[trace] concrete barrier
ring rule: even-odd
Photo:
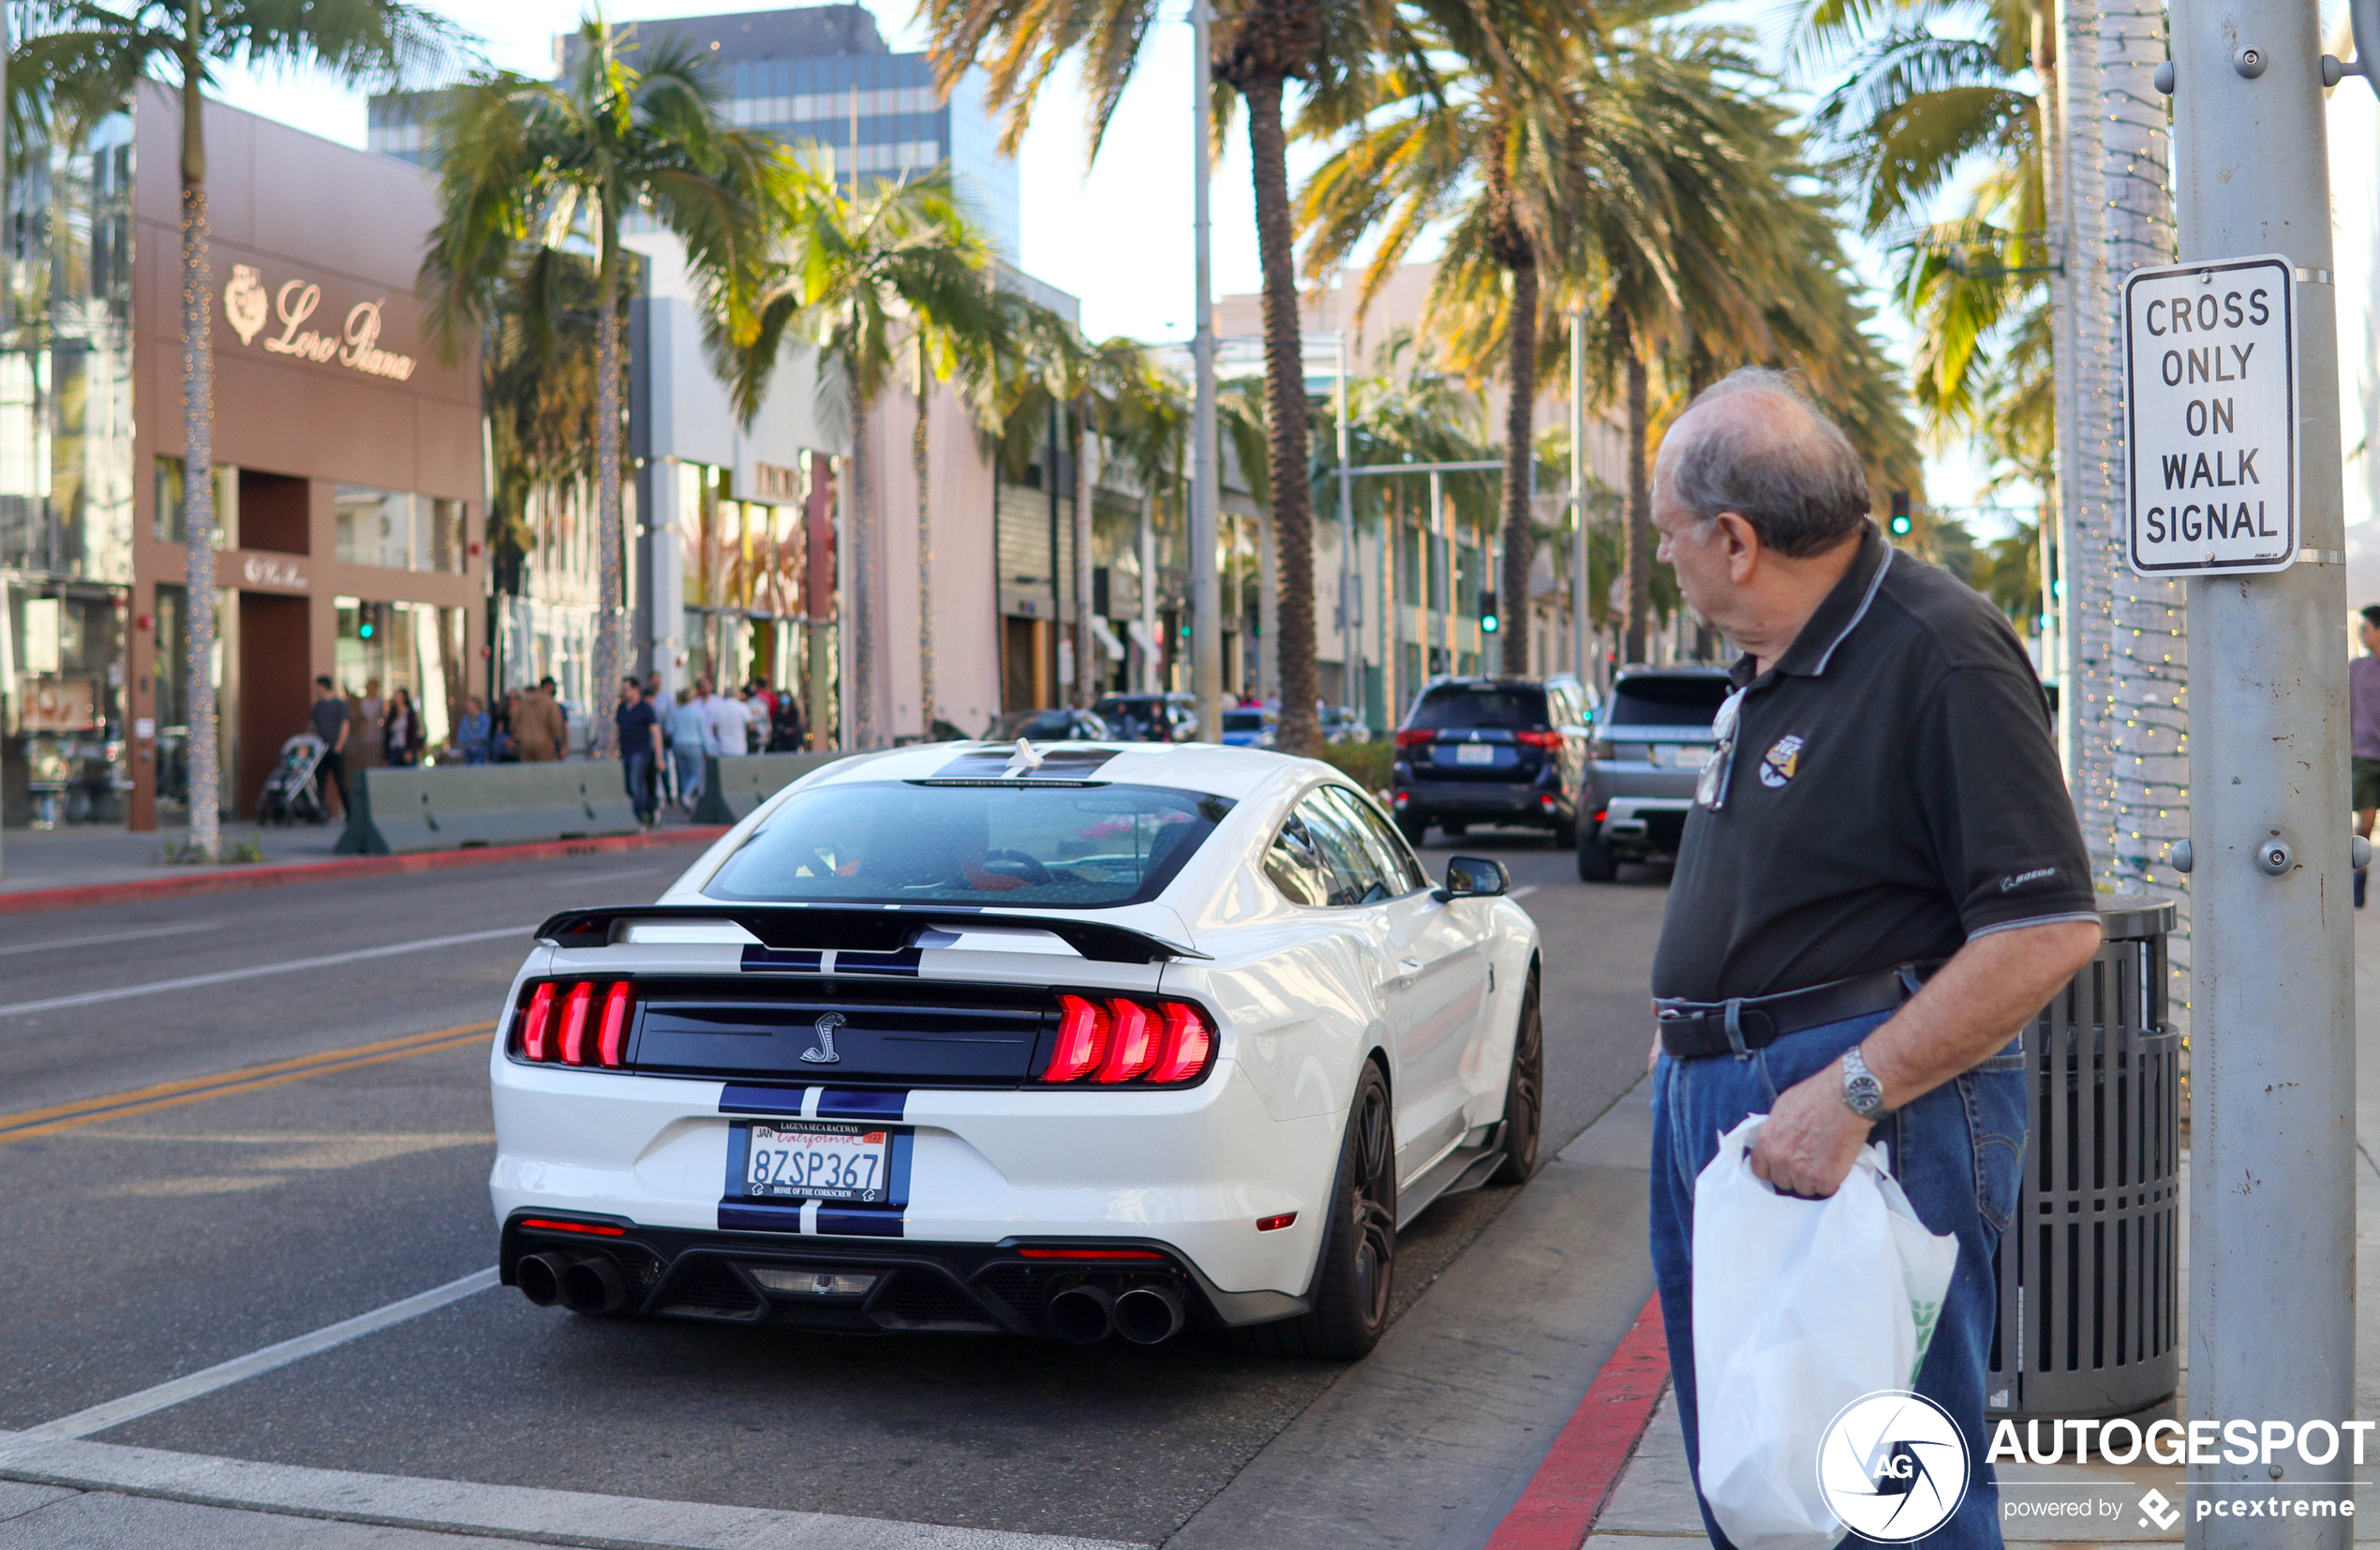
[[[640,830],[617,761],[569,760],[553,762],[400,768],[379,768],[351,772],[349,822],[335,849],[343,855],[378,855],[634,833]]]
[[[731,825],[751,814],[759,805],[795,781],[815,769],[851,755],[842,752],[707,757],[704,791],[692,816],[695,823]]]

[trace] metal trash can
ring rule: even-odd
[[[1991,1415],[2109,1417],[2138,1411],[2175,1394],[2179,1364],[2179,1242],[2180,1225],[2180,1035],[2168,1025],[2168,937],[2177,915],[2171,901],[2102,904],[2105,942],[2025,1034],[2031,1125],[2019,1202],[1995,1259],[2000,1307],[1986,1391]]]

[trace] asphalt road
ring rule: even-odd
[[[650,899],[693,852],[620,854],[0,919],[0,1189],[10,1248],[0,1268],[0,1430],[22,1430],[368,1311],[492,1264],[496,1239],[483,1184],[493,1151],[483,1036],[9,1140],[8,1115],[489,1021],[534,923],[561,905]],[[1342,1377],[1340,1365],[1253,1358],[1199,1336],[1154,1349],[934,1336],[827,1336],[683,1324],[577,1319],[498,1289],[97,1435],[98,1440],[285,1464],[1162,1543]],[[1618,886],[1581,887],[1567,857],[1530,836],[1474,833],[1459,848],[1505,859],[1546,940],[1547,1155],[1584,1129],[1643,1072],[1645,973],[1665,894],[1660,873],[1630,869]],[[1401,1243],[1397,1304],[1407,1309],[1524,1191],[1486,1190],[1439,1204]]]

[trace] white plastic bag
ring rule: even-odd
[[[1928,1232],[1888,1170],[1884,1145],[1868,1146],[1832,1198],[1813,1201],[1778,1194],[1750,1170],[1749,1151],[1765,1115],[1752,1115],[1722,1138],[1718,1154],[1696,1180],[1692,1250],[1693,1354],[1699,1428],[1699,1482],[1713,1516],[1739,1550],[1825,1550],[1846,1532],[1820,1491],[1817,1464],[1823,1431],[1843,1408],[1870,1392],[1911,1388],[1956,1266],[1956,1240]]]

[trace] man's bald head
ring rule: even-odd
[[[1723,512],[1734,512],[1749,522],[1763,547],[1791,559],[1824,552],[1858,531],[1870,511],[1870,495],[1863,465],[1845,435],[1778,371],[1748,367],[1738,370],[1701,394],[1666,436],[1661,455],[1671,498],[1706,526]]]

